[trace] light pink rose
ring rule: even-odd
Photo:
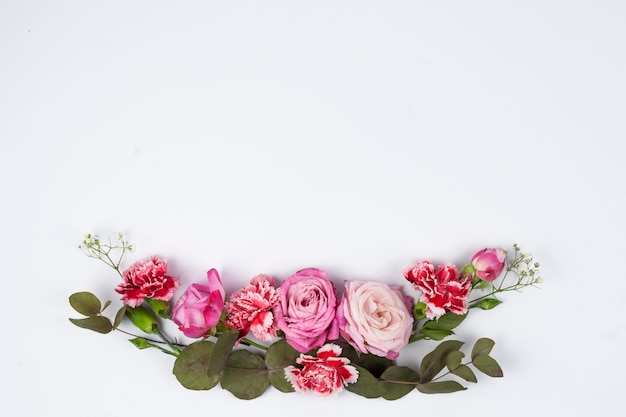
[[[491,282],[498,278],[504,268],[506,260],[506,251],[499,248],[486,248],[476,253],[472,258],[471,263],[476,270],[476,274],[480,279]]]
[[[278,328],[284,332],[286,340],[292,347],[302,353],[321,346],[330,340],[338,339],[338,328],[335,316],[337,301],[334,285],[329,281],[325,272],[314,268],[301,270],[283,282],[279,288],[281,295],[281,300],[274,308],[275,319]]]
[[[412,331],[413,321],[412,309],[413,299],[403,294],[398,286],[391,287],[383,283],[363,281],[346,281],[345,286],[346,288],[337,310],[340,332],[345,339],[358,351],[364,353],[371,353],[378,356],[394,359],[398,357],[400,349],[407,345]]]
[[[198,338],[205,336],[207,332],[218,324],[224,306],[225,294],[218,272],[214,269],[207,272],[208,285],[198,284],[191,284],[178,300],[172,311],[172,320],[177,324],[179,328],[187,337]]]
[[[420,301],[426,304],[426,315],[428,319],[437,319],[447,312],[461,315],[467,313],[468,305],[467,299],[472,288],[472,280],[471,276],[460,276],[453,265],[445,265],[440,267],[436,272],[433,264],[429,261],[424,261],[409,267],[404,272],[404,277],[413,284],[414,288],[421,292]]]
[[[148,261],[134,263],[132,266],[123,272],[123,282],[116,287],[115,291],[122,295],[122,302],[127,305],[134,308],[140,306],[146,297],[156,300],[169,301],[180,285],[178,278],[167,275],[167,260],[152,255]]]
[[[325,396],[340,392],[344,386],[356,382],[358,378],[358,371],[354,366],[349,365],[350,360],[341,356],[342,350],[338,345],[330,343],[321,347],[317,352],[317,357],[301,354],[296,363],[304,367],[289,366],[284,370],[286,378],[297,392],[312,392],[321,396]]]

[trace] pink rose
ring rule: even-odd
[[[321,346],[329,340],[334,340],[338,338],[338,329],[335,315],[337,300],[333,284],[329,281],[325,272],[314,268],[301,270],[284,281],[279,288],[282,296],[281,300],[274,308],[275,318],[278,328],[284,332],[287,342],[295,349],[303,353]]]
[[[506,251],[499,248],[486,248],[476,253],[472,258],[471,263],[476,270],[476,274],[480,279],[491,282],[498,278],[505,266],[506,258]]]
[[[378,356],[394,359],[398,357],[400,349],[407,345],[412,331],[413,321],[412,309],[413,299],[403,294],[398,286],[391,287],[383,283],[359,281],[346,281],[345,286],[346,288],[337,310],[338,321],[341,335],[358,351],[362,353],[371,353]]]
[[[406,269],[404,276],[417,290],[421,291],[420,301],[426,304],[426,316],[430,319],[437,319],[447,312],[450,312],[461,315],[466,313],[468,307],[467,298],[472,288],[472,276],[460,276],[454,266],[450,265],[446,265],[439,268],[436,273],[432,263],[428,261],[424,261]]]
[[[198,338],[205,336],[207,332],[218,324],[224,305],[225,293],[218,273],[214,268],[207,272],[208,281],[208,285],[196,284],[191,284],[178,300],[172,311],[172,320],[177,324],[179,328],[187,337]]]
[[[150,298],[156,300],[169,301],[180,285],[180,281],[176,278],[167,275],[167,264],[166,260],[153,255],[148,261],[135,263],[129,268],[123,272],[123,281],[114,290],[122,295],[122,302],[127,305],[134,308],[142,304],[145,298]]]
[[[338,345],[332,344],[326,344],[317,351],[317,357],[306,355],[301,353],[297,361],[298,365],[303,365],[303,369],[292,365],[285,368],[285,377],[292,385],[297,392],[306,392],[311,391],[316,394],[324,396],[340,392],[346,385],[357,382],[358,376],[358,372],[354,366],[350,365],[350,360],[346,358],[340,357],[342,350]]]
[[[227,317],[224,323],[230,327],[240,331],[240,338],[244,338],[250,330],[258,339],[266,341],[276,337],[276,329],[274,316],[271,310],[280,300],[280,292],[274,286],[275,283],[272,277],[265,275],[254,276],[249,285],[231,295],[227,304]]]

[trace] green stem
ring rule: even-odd
[[[175,356],[179,356],[181,352],[179,348],[178,350],[178,347],[174,346],[160,330],[158,334],[163,341],[165,343],[169,346],[172,351],[172,354]]]
[[[247,338],[243,338],[241,341],[241,343],[242,343],[249,346],[253,346],[263,350],[266,351],[268,350],[268,347],[264,346],[252,341]]]

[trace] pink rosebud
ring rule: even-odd
[[[472,266],[475,268],[476,274],[480,279],[491,282],[498,278],[504,268],[506,260],[506,251],[499,248],[485,248],[474,255],[471,261]]]
[[[350,360],[340,356],[342,350],[337,344],[326,344],[317,351],[317,357],[301,354],[296,363],[304,367],[288,366],[285,370],[285,377],[292,385],[297,392],[312,392],[321,396],[325,396],[340,392],[344,386],[356,382],[358,378],[358,371],[354,366],[349,365]]]
[[[172,316],[172,320],[177,324],[179,328],[187,337],[198,338],[205,336],[207,332],[218,324],[224,307],[225,293],[218,272],[214,269],[210,269],[207,274],[208,280],[208,285],[198,284],[191,284],[178,300],[173,309]]]
[[[400,349],[407,345],[412,331],[413,321],[412,309],[413,299],[404,295],[399,287],[375,282],[353,281],[345,281],[345,290],[337,310],[337,316],[341,335],[360,353],[371,353],[378,356],[394,359],[398,357]]]
[[[335,316],[337,301],[334,285],[329,281],[325,272],[314,268],[310,268],[299,271],[283,282],[279,288],[281,295],[281,301],[273,308],[277,327],[284,332],[286,340],[293,348],[302,353],[321,346],[328,341],[337,339],[339,334],[337,323]]]
[[[123,272],[123,276],[124,282],[120,283],[114,290],[122,295],[122,302],[127,305],[134,308],[140,306],[146,298],[165,301],[169,301],[180,285],[180,281],[176,278],[167,275],[167,260],[153,256],[147,261],[134,263],[132,266]]]

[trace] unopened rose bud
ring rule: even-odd
[[[506,251],[499,248],[485,248],[474,255],[471,261],[471,264],[475,270],[476,276],[485,281],[491,282],[498,278],[504,268],[506,260]]]
[[[134,325],[138,328],[146,333],[151,334],[159,334],[159,326],[157,320],[151,312],[146,309],[142,307],[137,307],[135,308],[127,308],[125,314]]]

